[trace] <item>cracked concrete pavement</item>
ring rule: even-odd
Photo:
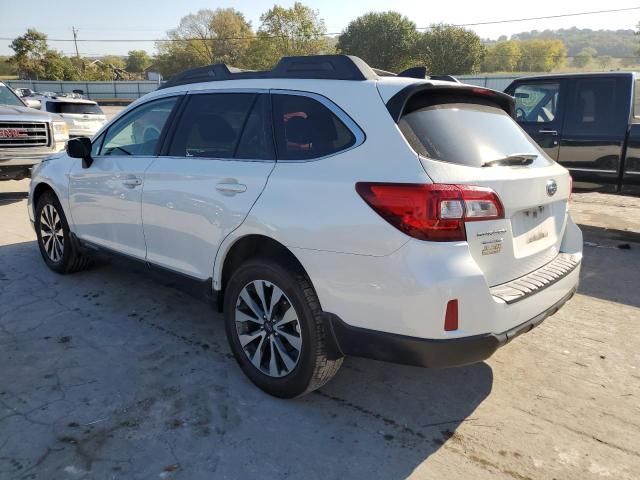
[[[26,212],[26,182],[0,182],[0,470],[0,479],[207,479],[214,478],[397,479],[401,478],[596,479],[636,479],[640,470],[640,297],[638,290],[640,259],[640,199],[592,194],[574,195],[572,210],[585,232],[585,258],[579,294],[564,308],[533,331],[504,347],[485,363],[451,370],[425,370],[348,357],[335,379],[319,391],[301,399],[286,402],[269,397],[251,385],[234,362],[226,343],[221,317],[213,307],[142,272],[123,269],[119,264],[101,263],[85,272],[62,277],[48,270],[40,258]]]

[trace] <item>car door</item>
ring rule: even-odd
[[[75,233],[82,240],[143,260],[147,254],[141,221],[141,203],[144,173],[159,152],[161,134],[179,98],[174,96],[151,101],[141,105],[128,112],[110,126],[107,131],[94,141],[91,165],[86,169],[79,160],[70,170],[69,198]]]
[[[275,159],[269,112],[269,94],[252,91],[238,92],[190,92],[169,134],[169,140],[162,153],[146,171],[142,207],[142,216],[147,247],[147,262],[199,279],[211,278],[218,246],[227,235],[241,224],[266,185],[267,179],[275,164]]]
[[[561,79],[546,79],[544,80],[519,81],[507,88],[507,93],[515,97],[517,121],[526,132],[540,145],[551,158],[557,161],[559,152],[559,141],[562,127],[563,105],[565,94],[565,82]]]
[[[580,186],[587,186],[593,190],[615,191],[621,174],[622,154],[629,123],[631,103],[631,77],[615,75],[611,76],[593,76],[572,78],[569,82],[565,117],[560,140],[559,162],[570,170],[575,182]]]

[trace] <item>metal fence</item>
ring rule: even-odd
[[[124,101],[129,100],[134,100],[157,89],[159,85],[158,82],[150,81],[121,81],[113,82],[95,81],[91,82],[73,81],[45,81],[23,80],[10,80],[4,82],[13,88],[29,88],[34,91],[40,92],[73,93],[74,89],[82,91],[84,95],[93,100],[99,101],[112,100]]]
[[[88,98],[98,101],[118,100],[119,101],[134,100],[157,89],[160,83],[153,81],[124,81],[110,82],[96,81],[90,82],[56,81],[10,80],[5,82],[13,88],[29,88],[35,91],[42,92],[71,93],[75,90],[81,90]],[[502,91],[516,78],[526,75],[501,75],[497,76],[489,75],[482,76],[476,75],[462,75],[456,77],[462,82]]]
[[[483,76],[475,75],[464,75],[456,76],[461,82],[484,87],[496,90],[503,91],[514,79],[534,74],[518,74],[514,75],[487,75]]]

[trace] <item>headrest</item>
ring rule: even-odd
[[[201,139],[213,143],[220,143],[235,142],[236,134],[231,126],[222,116],[215,114],[204,114],[197,117],[194,121],[198,133]]]
[[[309,120],[300,116],[294,116],[285,121],[286,140],[289,142],[299,144],[310,144],[313,140],[313,134]]]

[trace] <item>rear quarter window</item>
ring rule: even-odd
[[[399,128],[412,148],[421,156],[437,160],[466,166],[479,167],[486,163],[517,154],[538,155],[533,165],[547,165],[551,162],[535,143],[507,113],[499,107],[488,104],[462,103],[444,103],[424,106],[403,115],[398,123]]]
[[[278,159],[285,160],[304,160],[318,158],[334,154],[352,147],[356,142],[356,136],[335,113],[317,100],[304,95],[273,94],[272,98],[273,106],[273,118]]]

